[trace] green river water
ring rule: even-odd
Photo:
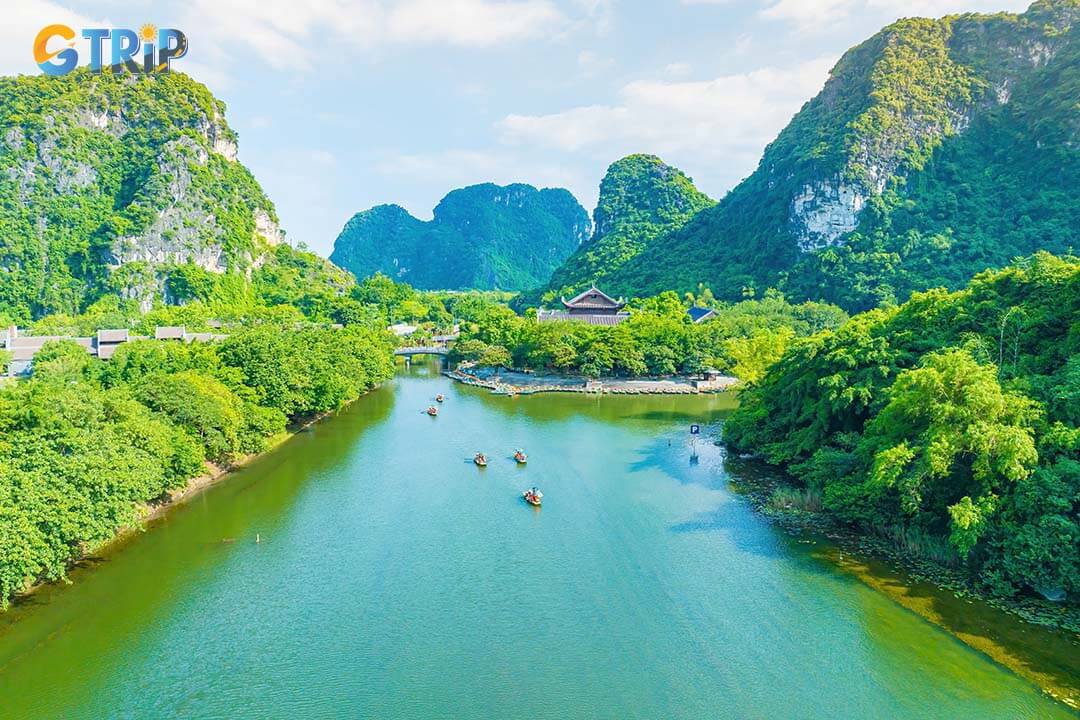
[[[601,397],[546,395],[513,399],[454,384],[420,363],[334,418],[322,422],[175,510],[102,559],[72,572],[73,584],[46,587],[0,617],[0,719],[50,718],[1067,718],[1074,712],[823,556],[817,545],[780,532],[729,489],[722,449],[702,439],[693,462],[687,427],[698,422],[711,434],[735,402],[729,397]],[[519,492],[535,483],[546,493],[542,510],[525,506]],[[437,419],[421,413],[439,391],[448,395]],[[518,468],[510,456],[516,445],[529,451],[529,465]],[[478,448],[489,453],[490,466],[479,470],[469,459]]]

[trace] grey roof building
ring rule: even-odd
[[[7,375],[12,376],[27,375],[31,373],[33,360],[37,352],[49,341],[72,341],[85,348],[88,353],[104,360],[111,359],[119,347],[126,342],[151,339],[144,336],[131,335],[127,328],[111,329],[100,329],[94,337],[48,336],[21,336],[17,327],[12,326],[0,331],[0,350],[5,350],[11,353],[12,359],[8,366]],[[188,333],[184,326],[164,326],[155,328],[154,340],[176,340],[188,342],[209,342],[225,339],[229,335],[211,332],[201,333]]]
[[[124,343],[129,341],[130,337],[129,330],[125,328],[123,329],[100,329],[97,334],[96,341],[96,349],[98,357],[103,360],[107,360],[111,358],[119,346]]]
[[[563,310],[548,310],[540,308],[537,314],[537,322],[564,321],[576,321],[601,326],[615,326],[629,318],[629,313],[622,311],[626,304],[623,299],[614,299],[594,286],[568,300],[560,298]]]
[[[28,375],[31,371],[33,359],[46,343],[53,341],[71,341],[83,347],[90,354],[95,354],[94,339],[87,337],[53,336],[21,336],[16,327],[10,327],[0,337],[0,347],[10,353],[12,357],[7,369],[7,375],[13,377],[23,375]]]
[[[125,328],[123,329],[99,329],[97,333],[98,344],[109,343],[119,343],[129,341],[129,330]]]
[[[155,328],[154,338],[157,340],[184,340],[186,333],[184,326],[160,326]]]

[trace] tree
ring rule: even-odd
[[[902,306],[856,315],[837,330],[825,330],[794,342],[758,383],[742,393],[740,407],[725,424],[725,440],[738,452],[755,452],[791,472],[791,481],[823,492],[826,512],[865,530],[911,530],[952,546],[995,594],[1010,595],[1034,590],[1054,598],[1074,597],[1080,585],[1076,543],[1080,530],[1080,419],[1077,407],[1076,317],[1080,314],[1080,261],[1037,254],[1002,270],[982,272],[963,291],[918,293]],[[999,348],[1008,371],[998,373]]]
[[[784,327],[776,330],[762,329],[747,337],[736,337],[727,339],[722,346],[723,364],[731,370],[735,376],[747,383],[754,383],[760,380],[770,366],[781,358],[796,334],[792,329]]]
[[[928,355],[919,368],[901,373],[888,393],[888,403],[867,428],[861,448],[873,457],[867,484],[870,492],[881,493],[887,488],[896,490],[902,511],[910,515],[925,509],[924,500],[930,495],[947,508],[952,530],[950,540],[962,554],[968,554],[986,528],[987,519],[996,510],[998,497],[1011,485],[1029,476],[1039,462],[1032,428],[1039,415],[1038,406],[1028,398],[1001,390],[994,366],[979,365],[965,350],[950,349]]]
[[[214,378],[193,369],[170,374],[158,373],[144,377],[136,387],[136,396],[143,404],[166,415],[175,424],[191,434],[205,449],[207,457],[218,462],[227,462],[239,455],[248,444],[243,437],[248,430],[243,403],[229,388]],[[280,424],[284,430],[284,415]]]
[[[41,379],[51,379],[65,381],[71,381],[82,377],[90,367],[93,359],[86,348],[73,341],[67,340],[47,341],[34,356],[33,367],[34,374]]]

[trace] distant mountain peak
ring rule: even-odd
[[[588,235],[590,227],[588,215],[567,190],[556,188],[539,189],[521,182],[503,186],[489,182],[452,190],[434,208],[432,221],[420,221],[398,205],[380,205],[352,216],[336,240],[331,260],[362,278],[378,271],[424,289],[489,289],[518,290],[540,284]]]

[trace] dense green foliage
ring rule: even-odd
[[[790,297],[823,300],[855,311],[903,301],[914,291],[939,286],[959,288],[975,273],[1042,249],[1061,254],[1075,247],[1074,229],[1080,225],[1080,111],[1080,0],[1039,0],[1024,15],[961,15],[935,20],[901,19],[842,56],[821,93],[807,103],[764,153],[757,170],[713,207],[703,210],[683,226],[655,240],[603,281],[606,291],[641,295],[707,284],[722,298],[732,300],[774,286]],[[857,216],[854,232],[825,237],[806,230],[814,210]],[[828,197],[841,188],[862,203]],[[557,278],[574,276],[570,265],[556,273]],[[809,189],[816,199],[804,203]]]
[[[680,227],[698,212],[713,205],[713,201],[695,188],[691,179],[654,155],[636,154],[621,159],[610,166],[601,182],[598,205],[594,212],[594,229],[592,237],[577,250],[555,273],[546,285],[546,291],[536,291],[523,298],[523,302],[549,302],[561,295],[572,296],[592,285],[607,285],[608,278],[615,274],[629,261],[640,254],[664,234]],[[621,284],[612,286],[615,291],[627,294],[640,294],[641,288],[632,288]]]
[[[101,295],[115,292],[147,303],[167,292],[199,292],[199,281],[191,288],[183,266],[189,262],[215,270],[218,282],[234,292],[244,288],[246,274],[267,244],[259,232],[273,233],[274,209],[251,174],[232,158],[236,136],[224,123],[224,106],[203,86],[180,73],[145,76],[95,74],[83,69],[62,77],[26,76],[0,78],[0,290],[0,314],[21,324],[48,313],[77,313]],[[204,271],[193,279],[206,282],[210,273]]]
[[[697,325],[690,321],[686,305],[672,291],[634,303],[630,319],[616,326],[597,326],[571,321],[538,323],[532,310],[521,318],[505,306],[481,303],[456,306],[455,311],[465,322],[451,359],[489,365],[582,374],[590,377],[662,375],[699,372],[710,367],[750,380],[758,378],[771,363],[778,359],[793,338],[836,326],[847,317],[838,308],[814,302],[793,306],[774,293],[761,300],[718,306],[717,317]]]
[[[58,578],[86,549],[111,538],[120,528],[137,523],[142,505],[159,500],[205,471],[204,460],[227,464],[245,454],[260,451],[292,421],[336,409],[392,374],[391,340],[384,331],[354,326],[342,330],[290,323],[261,325],[236,332],[220,344],[141,341],[124,343],[109,362],[100,362],[75,343],[60,340],[47,344],[35,359],[33,378],[0,388],[0,605],[35,581]]]
[[[219,321],[229,325],[269,322],[299,322],[305,319],[319,323],[372,324],[379,314],[376,308],[364,306],[354,299],[355,282],[351,275],[313,254],[284,244],[267,251],[262,266],[252,272],[250,280],[232,275],[212,273],[192,264],[168,266],[167,293],[149,304],[115,294],[104,294],[78,314],[60,313],[44,315],[27,327],[32,335],[66,335],[89,336],[104,328],[129,328],[136,334],[153,334],[155,326],[180,325],[193,332],[211,331],[210,321]]]
[[[963,291],[918,293],[900,308],[878,309],[854,317],[844,325],[795,342],[759,383],[743,394],[741,407],[725,427],[725,440],[738,450],[759,453],[769,462],[788,468],[796,482],[822,496],[825,510],[846,522],[887,532],[914,531],[945,540],[993,592],[1009,595],[1026,590],[1080,597],[1080,260],[1040,254],[1003,270],[981,273]]]
[[[381,205],[352,216],[336,240],[331,260],[361,278],[379,272],[423,289],[485,289],[522,290],[546,282],[553,271],[588,236],[589,220],[586,212],[566,189],[537,189],[528,185],[516,184],[503,187],[488,183],[451,191],[435,208],[433,221],[418,220],[398,205]]]

